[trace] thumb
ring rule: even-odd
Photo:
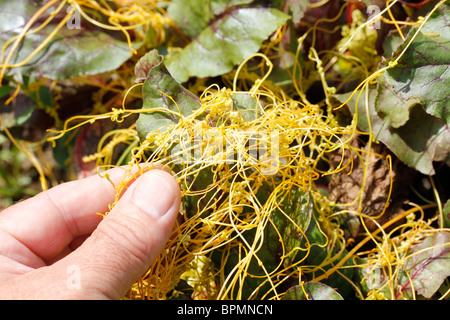
[[[152,170],[143,174],[130,186],[116,205],[87,240],[75,251],[64,259],[54,264],[63,263],[65,267],[76,266],[78,271],[80,285],[72,287],[80,291],[74,296],[86,295],[80,298],[121,298],[132,285],[136,281],[142,276],[164,247],[173,228],[175,220],[179,211],[180,199],[180,189],[174,178],[167,172],[159,170]]]

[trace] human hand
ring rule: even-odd
[[[104,218],[95,213],[103,213],[108,211],[108,205],[114,201],[115,191],[110,182],[96,175],[85,179],[65,183],[43,192],[32,198],[18,203],[0,212],[0,299],[120,299],[140,276],[144,273],[163,248],[172,230],[180,206],[180,189],[174,178],[167,172],[155,169],[144,173],[134,181],[108,215]],[[109,172],[112,182],[119,182],[123,171],[119,169],[113,169]]]

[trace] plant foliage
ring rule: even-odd
[[[182,190],[181,213],[168,243],[150,269],[128,292],[127,299],[281,299],[285,300],[400,299],[448,299],[449,294],[450,206],[447,176],[450,163],[449,97],[450,5],[445,1],[397,1],[286,0],[128,1],[65,0],[0,2],[0,121],[1,135],[0,205],[5,205],[64,181],[99,173],[111,167],[127,165],[117,191],[116,204],[134,168],[144,171],[159,165],[171,170]]]

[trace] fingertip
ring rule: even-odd
[[[174,214],[178,210],[180,202],[180,189],[177,183],[171,174],[162,170],[152,170],[143,174],[136,182],[133,191],[131,195],[132,201],[139,209],[157,219],[158,219],[164,216],[168,213]]]

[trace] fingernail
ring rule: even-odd
[[[135,183],[135,187],[133,191],[133,202],[143,211],[153,216],[158,219],[170,211],[175,204],[177,195],[172,185],[168,182],[166,177],[164,177],[164,173],[156,171],[149,171],[141,176]]]

